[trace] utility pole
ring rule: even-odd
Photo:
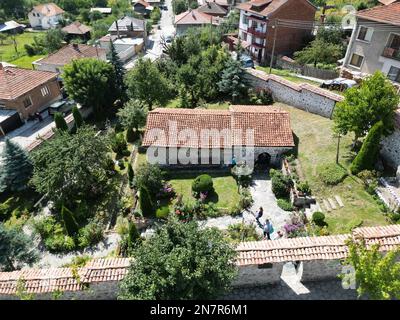
[[[341,136],[340,133],[338,134],[337,147],[336,160],[336,164],[339,164],[339,156],[340,140]]]
[[[273,27],[274,29],[274,36],[272,52],[270,60],[270,65],[269,74],[271,74],[272,70],[273,62],[275,51],[276,40],[278,24],[278,19],[275,19]],[[266,51],[266,48],[265,49]]]

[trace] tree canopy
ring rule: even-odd
[[[312,63],[316,68],[318,63],[333,64],[337,62],[337,60],[341,58],[342,54],[342,47],[337,44],[327,42],[320,38],[317,38],[311,42],[309,46],[300,51],[294,53],[295,60],[301,64],[307,64]]]
[[[219,90],[224,93],[228,94],[231,98],[233,102],[237,101],[245,92],[247,87],[246,88],[246,83],[244,77],[244,71],[242,67],[240,62],[231,59],[226,62],[225,69],[223,70],[221,79],[218,83]]]
[[[130,130],[134,129],[138,130],[138,129],[146,124],[147,110],[139,100],[129,100],[124,106],[124,107],[119,110],[117,114],[119,120],[124,128]]]
[[[196,222],[183,223],[171,218],[166,224],[156,230],[156,234],[146,241],[133,252],[134,259],[127,274],[120,285],[119,299],[211,299],[220,297],[230,285],[236,274],[236,268],[234,264],[236,253],[219,230],[212,228],[201,229]]]

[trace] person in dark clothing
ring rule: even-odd
[[[257,213],[256,219],[259,220],[263,215],[263,207],[260,207],[258,212]]]
[[[264,236],[264,240],[265,239],[271,240],[270,236],[273,231],[273,228],[271,223],[268,218],[267,220],[266,218],[266,222],[263,229]]]

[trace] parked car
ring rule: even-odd
[[[72,109],[74,105],[76,105],[77,104],[73,101],[71,100],[63,100],[55,102],[49,106],[49,115],[53,115],[58,112],[62,113],[64,115],[68,114]]]
[[[337,79],[328,80],[324,81],[320,86],[322,88],[324,88],[332,90],[344,91],[358,84],[357,83],[356,81],[344,78],[335,78]]]
[[[173,39],[173,37],[169,35],[170,36],[166,36],[165,38],[165,42],[169,44],[170,43],[172,43]]]
[[[246,68],[254,68],[254,63],[251,57],[247,55],[243,54],[240,56],[240,60],[241,62],[243,67]]]

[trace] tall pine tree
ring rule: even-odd
[[[240,61],[236,61],[232,59],[229,59],[223,72],[221,79],[218,83],[218,85],[220,92],[228,94],[231,98],[233,102],[237,102],[237,100],[245,94],[247,88],[246,83],[244,77],[244,71],[241,65]]]
[[[113,67],[114,68],[116,77],[115,78],[115,86],[119,92],[118,91],[120,99],[123,103],[127,100],[126,91],[126,87],[124,81],[125,74],[125,70],[121,61],[118,55],[113,42],[110,39],[110,47],[109,56],[108,58]]]
[[[55,112],[54,118],[55,124],[57,129],[63,131],[68,131],[68,126],[62,114],[58,112],[56,114]]]
[[[7,138],[5,142],[5,146],[3,150],[2,157],[2,161],[0,171],[0,191],[2,192],[7,190],[13,192],[17,191],[21,191],[27,188],[27,184],[32,175],[33,170],[33,166],[30,158],[27,152],[18,145]]]

